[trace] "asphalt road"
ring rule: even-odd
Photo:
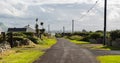
[[[32,63],[98,63],[95,57],[89,50],[81,48],[79,46],[72,43],[67,40],[60,38],[58,39],[56,40],[58,40],[57,44],[54,45],[54,46],[47,50],[45,54],[37,60],[34,62]]]

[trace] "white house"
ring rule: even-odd
[[[8,28],[8,32],[35,32],[35,30],[33,29],[28,25],[22,28]]]

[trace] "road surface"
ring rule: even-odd
[[[56,44],[48,50],[46,52],[44,55],[34,62],[32,63],[98,63],[95,57],[89,50],[81,48],[79,46],[72,43],[67,40],[60,38],[58,39],[56,40],[58,40],[57,44]]]

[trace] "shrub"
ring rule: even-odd
[[[74,40],[78,40],[79,41],[83,39],[83,37],[81,36],[75,35],[70,37],[69,38],[69,39]]]
[[[34,36],[34,33],[32,32],[26,32],[22,33],[25,34],[27,36]]]
[[[25,38],[22,36],[15,36],[14,35],[13,40],[17,41],[15,40],[19,41],[22,41],[26,39],[27,38]]]
[[[89,41],[90,37],[88,36],[84,37],[83,38],[81,41]]]
[[[58,33],[56,33],[55,36],[59,38],[62,37],[62,34]]]
[[[120,38],[120,30],[113,30],[115,31],[111,31],[110,34],[111,39],[114,40],[118,38]]]
[[[90,34],[87,32],[76,32],[71,35],[74,35],[84,36],[88,36]]]
[[[25,37],[27,36],[20,32],[15,32],[14,31],[13,36],[21,36]]]
[[[38,38],[34,36],[32,37],[28,37],[30,40],[36,44],[40,44],[39,43],[41,40]]]
[[[103,34],[101,33],[96,32],[89,35],[91,36],[88,36],[92,39],[102,38],[103,36]]]

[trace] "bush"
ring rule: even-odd
[[[71,35],[74,35],[84,36],[88,36],[90,34],[87,32],[76,32]]]
[[[103,36],[103,34],[101,33],[96,32],[91,34],[90,33],[90,37],[89,35],[90,39],[95,39],[104,37]]]
[[[30,40],[36,44],[40,44],[39,43],[41,40],[38,38],[34,36],[32,37],[28,37]]]
[[[15,36],[14,35],[13,40],[17,41],[15,40],[19,41],[22,41],[26,39],[27,38],[25,38],[22,36]]]
[[[120,38],[120,30],[115,30],[110,32],[110,36],[112,40],[117,40],[115,39]]]
[[[59,38],[62,37],[62,34],[58,33],[56,33],[55,36]]]
[[[75,35],[70,37],[69,38],[69,39],[74,40],[78,40],[79,41],[83,39],[83,37],[81,36]]]
[[[15,32],[14,31],[13,36],[21,36],[26,37],[26,35],[20,32]]]
[[[26,32],[22,33],[25,34],[27,36],[34,36],[34,33],[32,32]]]
[[[83,38],[81,41],[89,41],[90,37],[88,36],[84,37]]]

